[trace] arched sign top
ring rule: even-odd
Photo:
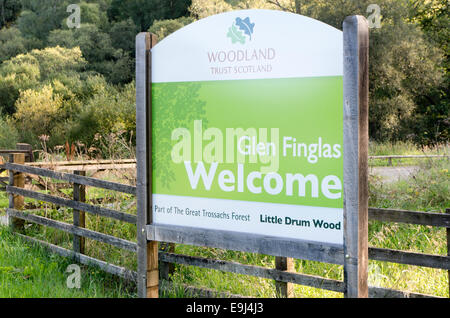
[[[228,12],[208,17],[193,23],[173,33],[152,48],[152,81],[156,83],[253,79],[318,77],[325,76],[343,76],[343,44],[342,31],[319,21],[301,15],[271,10],[242,10]]]

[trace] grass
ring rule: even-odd
[[[3,228],[0,232],[2,248],[0,255],[1,276],[0,297],[136,297],[135,290],[121,281],[93,268],[83,267],[85,280],[80,290],[68,290],[65,284],[67,277],[65,270],[71,261],[48,253],[44,250],[25,244]],[[422,160],[419,164],[421,169],[410,179],[392,183],[384,183],[375,177],[370,178],[370,206],[442,213],[449,207],[450,169],[449,159]],[[276,297],[274,281],[260,278],[205,269],[191,266],[175,265],[175,270],[171,278],[174,286],[171,290],[162,292],[161,297],[188,297],[183,286],[188,285],[234,294],[256,297]],[[369,246],[440,255],[447,255],[446,233],[444,228],[369,221]],[[369,261],[369,285],[445,297],[449,296],[447,271],[385,262]],[[271,268],[275,267],[275,257],[265,255],[183,245],[177,243],[175,253],[218,259]],[[136,258],[134,254],[87,239],[87,254],[135,270],[136,266]],[[105,198],[100,205],[130,213],[136,213],[135,198],[129,195],[88,187],[87,199]],[[134,226],[93,216],[87,214],[87,228],[135,241],[136,231]],[[296,272],[340,280],[344,279],[342,266],[302,260],[295,260]],[[71,248],[71,236],[63,232],[35,225],[27,225],[26,233],[62,247]],[[38,214],[70,223],[72,219],[71,209],[57,208],[31,200],[26,200],[42,210]],[[294,290],[295,297],[306,298],[343,297],[342,293],[295,285]],[[6,195],[0,192],[0,207],[6,207],[8,202]],[[396,153],[409,151],[409,146],[397,146]],[[382,153],[384,148],[380,145],[375,151]],[[31,281],[36,283],[35,287],[31,286]]]
[[[14,235],[5,226],[0,226],[0,298],[100,298],[135,297],[135,287],[94,267],[81,266],[81,288],[68,288],[67,281],[71,273],[66,271],[69,265],[74,263],[70,260],[51,253],[40,247],[28,244],[18,237]]]
[[[5,192],[0,192],[0,207],[4,207],[3,208],[8,206],[9,202],[9,200]],[[0,209],[0,215],[2,214]]]
[[[447,158],[438,160],[426,160],[420,164],[420,169],[412,178],[394,183],[383,183],[375,178],[371,179],[369,183],[369,206],[384,208],[392,208],[440,213],[444,213],[446,208],[450,207],[449,201],[450,177],[450,162]],[[375,221],[369,221],[369,246],[402,250],[429,254],[442,255],[447,255],[446,232],[445,228],[426,226],[411,225],[398,223],[383,223]],[[370,261],[371,271],[369,278],[373,285],[422,293],[445,297],[449,297],[448,288],[448,272],[443,270],[382,262]]]
[[[419,164],[420,169],[413,174],[411,178],[393,183],[385,183],[375,176],[371,176],[369,180],[369,206],[384,208],[396,208],[408,210],[415,210],[433,212],[443,212],[449,207],[450,171],[450,159],[428,159]]]

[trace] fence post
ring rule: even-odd
[[[368,297],[368,172],[368,100],[369,34],[367,20],[362,16],[349,16],[344,20],[343,27],[344,53],[344,76],[343,80],[344,94],[344,220],[344,272],[345,298]]]
[[[73,186],[73,200],[80,202],[86,202],[86,186],[74,183]],[[75,253],[85,254],[85,238],[77,235],[73,235],[73,249]],[[85,219],[85,212],[73,209],[73,225],[75,226],[84,228],[86,224]],[[74,171],[74,175],[86,176],[86,171]]]
[[[277,296],[283,298],[290,298],[294,297],[293,286],[293,285],[294,284],[285,282],[275,281],[276,293]],[[276,257],[275,260],[275,266],[277,270],[291,272],[295,271],[294,262],[293,258],[280,257]]]
[[[9,173],[9,185],[20,188],[24,188],[25,182],[25,177],[23,173],[10,170]],[[24,197],[19,195],[9,194],[9,209],[22,210],[24,206]],[[13,231],[23,231],[24,227],[24,220],[19,219],[8,216],[8,222],[10,226]],[[20,164],[24,164],[25,160],[25,154],[12,154],[9,159],[11,163]]]
[[[137,128],[136,137],[137,177],[137,250],[138,263],[137,276],[138,297],[145,298],[157,298],[159,290],[158,249],[158,242],[154,241],[148,241],[146,230],[147,225],[152,223],[152,154],[152,149],[151,136],[152,138],[151,117],[152,112],[151,103],[151,49],[157,42],[155,35],[145,32],[137,34],[136,41],[136,124]]]
[[[28,151],[28,154],[26,154],[25,161],[28,162],[32,162],[34,161],[34,157],[32,147],[30,144],[22,143],[17,143],[16,145],[16,149],[20,150],[24,150]]]

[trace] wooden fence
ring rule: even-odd
[[[16,145],[16,149],[0,149],[0,166],[3,162],[3,157],[1,156],[7,156],[15,154],[24,154],[24,162],[30,162],[34,161],[34,156],[33,151],[31,145],[22,143],[17,143]],[[0,191],[5,191],[8,184],[9,178],[7,177],[2,177],[1,174],[6,170],[0,167]]]
[[[76,171],[72,174],[58,172],[51,170],[24,165],[24,154],[12,154],[9,162],[4,164],[1,168],[9,171],[9,185],[5,188],[9,196],[9,208],[6,209],[9,222],[15,233],[29,241],[43,245],[52,251],[64,256],[73,258],[83,264],[99,266],[104,271],[129,279],[136,280],[136,273],[131,270],[84,255],[84,237],[134,252],[138,251],[136,243],[85,228],[85,212],[129,223],[136,224],[136,216],[118,211],[85,203],[85,187],[90,186],[135,195],[137,191],[135,187],[118,183],[106,181],[84,176],[85,171]],[[19,233],[25,221],[49,227],[69,233],[73,235],[73,249],[69,250]],[[73,184],[73,199],[69,199],[24,189],[25,173],[67,182]],[[25,197],[73,209],[73,224],[57,221],[28,212],[23,210]]]
[[[26,156],[22,153],[10,154],[10,162],[0,165],[0,169],[4,169],[10,172],[6,189],[10,196],[10,203],[7,212],[10,219],[10,223],[18,235],[29,241],[43,245],[52,251],[66,257],[70,257],[83,264],[95,265],[108,272],[136,282],[137,272],[90,257],[84,254],[84,237],[112,245],[130,251],[136,252],[138,247],[136,243],[84,228],[84,212],[133,224],[137,221],[136,216],[83,202],[85,197],[85,186],[91,186],[136,195],[136,187],[97,179],[84,176],[84,172],[64,173],[23,164]],[[280,257],[276,257],[276,268],[270,268],[242,264],[235,262],[184,255],[174,253],[173,245],[160,243],[163,248],[159,250],[160,274],[161,278],[168,278],[171,264],[178,264],[199,267],[275,280],[278,294],[285,297],[292,297],[292,284],[298,284],[343,293],[345,287],[343,281],[330,279],[317,276],[296,273],[293,266],[293,259]],[[384,222],[396,222],[447,228],[447,251],[450,251],[450,208],[445,213],[436,213],[409,211],[390,209],[369,208],[369,219]],[[369,247],[369,259],[374,260],[448,270],[450,279],[450,254],[445,255],[433,255],[373,247]],[[22,227],[24,221],[54,228],[69,233],[73,235],[73,249],[70,250],[17,233],[18,227]],[[73,185],[73,199],[67,199],[35,191],[23,189],[25,173],[64,181]],[[53,220],[27,212],[23,210],[23,197],[30,198],[73,209],[74,220],[73,224]],[[378,287],[369,287],[369,297],[433,297],[433,296]],[[205,291],[196,289],[196,291],[205,294]],[[215,295],[209,291],[206,295]],[[343,252],[339,257],[344,258]]]

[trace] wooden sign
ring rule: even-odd
[[[182,243],[318,261],[344,265],[349,297],[367,296],[367,48],[367,25],[362,17],[349,17],[344,24],[344,32],[310,18],[285,12],[265,10],[244,10],[224,13],[195,22],[172,34],[157,44],[153,35],[142,33],[138,35],[136,52],[138,205],[139,288],[141,296],[155,296],[158,284],[156,242]]]

